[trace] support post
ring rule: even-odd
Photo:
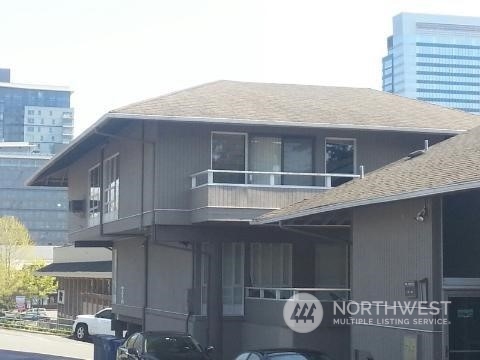
[[[223,312],[222,289],[222,245],[220,241],[210,241],[208,246],[209,252],[208,286],[207,303],[208,342],[207,346],[215,346],[215,351],[213,354],[214,359],[218,360],[222,359],[223,349]]]

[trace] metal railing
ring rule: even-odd
[[[304,186],[320,188],[331,188],[333,183],[331,179],[344,179],[344,182],[356,178],[360,178],[362,175],[355,174],[321,173],[280,172],[274,171],[252,171],[220,170],[208,169],[190,175],[191,181],[192,189],[204,185],[220,184],[225,185],[244,185],[267,186],[283,186],[287,187],[298,186]],[[307,178],[308,183],[308,177],[313,178],[324,178],[323,184],[317,185],[315,181],[311,181],[309,185],[302,185],[302,179]],[[223,178],[216,178],[214,174],[223,175]],[[297,184],[295,182],[294,178],[298,179]],[[363,173],[363,168],[360,172]]]
[[[258,287],[246,287],[245,298],[254,299],[284,301],[299,293],[308,293],[313,295],[321,301],[347,301],[350,297],[350,289],[342,288],[280,288]]]
[[[51,331],[64,333],[69,335],[72,331],[73,319],[59,318],[46,318],[35,320],[28,319],[24,319],[22,315],[18,315],[6,314],[6,316],[0,316],[0,326],[11,328],[23,329],[39,331]]]

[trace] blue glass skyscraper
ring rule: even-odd
[[[382,59],[383,66],[382,87],[384,91],[395,93],[404,96],[430,102],[436,104],[473,113],[480,114],[480,18],[402,13],[393,18],[393,35],[387,39],[388,54]]]

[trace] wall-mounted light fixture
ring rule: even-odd
[[[416,215],[415,220],[419,222],[424,222],[428,214],[427,211],[427,201],[425,201],[425,205],[424,206]]]

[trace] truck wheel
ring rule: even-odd
[[[88,334],[88,329],[86,324],[78,324],[76,327],[74,334],[75,339],[82,341],[83,341],[87,338]]]

